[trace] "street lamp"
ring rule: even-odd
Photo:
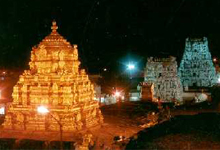
[[[134,63],[130,62],[129,62],[127,66],[127,70],[129,71],[129,78],[132,79],[132,71],[135,70],[136,67]]]
[[[62,135],[63,131],[62,130],[62,125],[60,121],[61,120],[59,120],[53,116],[47,108],[48,107],[42,106],[38,106],[37,108],[37,112],[44,115],[48,114],[59,124],[60,130],[60,149],[63,150],[63,142],[62,137],[63,139]]]
[[[42,114],[46,114],[50,112],[49,111],[45,106],[39,106],[37,109],[38,113]]]
[[[130,64],[130,62],[127,66],[128,70],[131,70],[135,69],[135,65],[134,64]]]
[[[114,95],[116,96],[114,97],[120,97],[121,95],[122,94],[118,91],[116,91]]]
[[[134,70],[135,69],[135,65],[133,63],[129,63],[127,66],[127,69],[130,70]]]

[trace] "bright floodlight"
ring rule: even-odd
[[[118,97],[122,94],[120,92],[116,91],[115,94],[116,97]]]
[[[44,106],[39,106],[37,109],[38,112],[42,114],[45,114],[49,112],[49,110]]]
[[[220,83],[220,76],[218,79],[218,83]]]
[[[5,109],[6,108],[2,107],[0,109],[0,114],[3,115],[5,114]]]
[[[135,65],[133,64],[128,64],[127,66],[129,70],[133,70],[135,67]]]

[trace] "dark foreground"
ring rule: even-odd
[[[177,116],[168,121],[162,123],[155,126],[151,128],[145,129],[141,131],[135,136],[131,140],[127,145],[125,149],[220,149],[220,113],[202,113],[195,115],[181,116]]]

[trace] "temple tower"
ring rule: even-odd
[[[147,62],[145,72],[145,80],[144,82],[148,84],[153,84],[154,89],[154,93],[153,95],[156,100],[159,100],[163,102],[169,102],[178,101],[178,102],[182,101],[182,87],[177,72],[177,64],[176,59],[175,57],[163,58],[156,58],[150,57]]]
[[[210,87],[214,84],[216,83],[216,73],[215,69],[210,52],[209,51],[208,45],[208,41],[206,37],[199,39],[194,39],[188,38],[186,39],[185,48],[182,60],[181,61],[178,73],[181,79],[181,81],[184,87],[192,86],[197,87]]]
[[[3,124],[3,129],[34,131],[59,131],[59,124],[55,119],[59,120],[62,125],[64,132],[76,131],[98,125],[103,122],[103,118],[99,109],[99,104],[94,99],[94,88],[89,79],[84,69],[79,69],[80,63],[78,59],[78,52],[77,45],[72,45],[63,38],[57,31],[58,28],[55,21],[54,21],[51,28],[52,30],[51,34],[45,37],[39,45],[32,48],[31,55],[31,59],[29,63],[30,69],[25,71],[19,78],[19,80],[13,89],[13,101],[10,105]],[[50,111],[50,115],[42,115],[37,112],[37,107],[42,105],[46,106]]]

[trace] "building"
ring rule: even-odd
[[[152,83],[154,88],[153,91],[153,100],[165,102],[182,101],[182,88],[177,72],[177,64],[176,59],[175,57],[163,58],[156,58],[150,57],[147,62],[146,65],[145,72],[144,76],[145,76],[144,80],[145,84],[151,85]]]
[[[95,95],[95,99],[100,102],[101,102],[102,95],[101,86],[101,82],[102,76],[100,75],[89,75],[89,78],[93,85],[94,85]]]
[[[182,58],[178,72],[179,75],[183,86],[186,91],[189,87],[210,87],[214,85],[217,81],[216,77],[216,73],[215,69],[210,52],[209,51],[208,45],[208,41],[206,37],[203,38],[197,38],[195,39],[191,38],[187,38],[186,40],[184,53]]]
[[[8,109],[3,125],[4,130],[10,130],[34,132],[39,131],[50,131],[61,132],[61,127],[63,132],[73,132],[98,125],[104,121],[100,110],[99,109],[99,103],[94,100],[94,87],[91,83],[85,70],[79,68],[80,63],[78,59],[78,52],[77,45],[72,45],[57,32],[56,22],[53,22],[51,34],[45,37],[39,45],[32,48],[31,55],[31,59],[29,63],[30,68],[29,70],[25,70],[14,87],[12,96],[13,100]],[[42,105],[48,108],[50,115],[42,115],[37,112],[37,108]]]
[[[154,96],[153,93],[154,95],[154,84],[150,83],[152,84],[149,84],[145,82],[143,82],[141,86],[141,100],[146,101],[152,101]]]
[[[15,69],[0,69],[0,104],[5,104],[11,102],[12,102],[12,95],[13,85],[14,87],[17,82],[19,77],[19,76],[22,72],[21,70]]]

